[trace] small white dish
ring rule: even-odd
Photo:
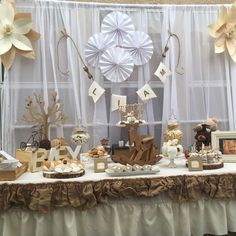
[[[110,176],[114,177],[125,176],[142,175],[150,175],[158,173],[160,170],[158,166],[152,166],[152,170],[137,170],[129,171],[117,172],[110,168],[106,169],[105,172]]]

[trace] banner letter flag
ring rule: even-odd
[[[111,103],[111,111],[115,111],[115,110],[119,109],[119,106],[122,106],[126,105],[127,101],[127,96],[123,96],[112,94]]]
[[[171,75],[171,71],[161,62],[160,63],[155,73],[154,74],[163,82],[161,83],[165,83],[166,78]]]
[[[143,101],[148,100],[152,98],[153,98],[157,97],[153,90],[151,88],[148,84],[145,84],[143,87],[136,92],[138,95]]]
[[[89,88],[88,92],[89,96],[90,96],[94,99],[93,100],[95,104],[103,94],[105,91],[98,83],[94,81],[90,87]]]

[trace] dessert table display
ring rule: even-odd
[[[82,3],[74,1],[48,0],[4,0],[0,5],[0,12],[10,14],[0,14],[2,38],[0,42],[0,55],[4,68],[4,81],[1,92],[1,148],[18,159],[23,165],[14,160],[18,167],[1,170],[0,187],[0,235],[106,235],[168,235],[199,236],[206,233],[222,235],[229,231],[236,232],[236,163],[223,163],[236,161],[236,132],[229,136],[216,134],[219,130],[236,130],[235,96],[233,92],[236,85],[234,81],[236,54],[235,17],[236,5],[183,5],[151,5]],[[118,143],[123,147],[128,138],[126,154],[110,154],[110,147]],[[10,163],[5,154],[0,157],[1,168]],[[215,141],[211,144],[211,131],[216,131]],[[37,60],[31,60],[15,57],[16,53],[24,57]],[[128,135],[121,131],[122,126],[127,129]],[[29,134],[30,124],[35,128]],[[102,138],[104,145],[97,146]],[[79,159],[82,150],[86,155]],[[166,133],[164,125],[169,120]],[[191,132],[194,125],[195,139]]]
[[[25,173],[15,181],[0,181],[0,228],[3,233],[10,233],[17,228],[21,229],[19,235],[51,235],[55,233],[59,235],[65,234],[70,235],[79,231],[81,235],[93,235],[96,229],[99,235],[142,235],[146,233],[151,236],[158,229],[159,235],[187,235],[202,235],[203,233],[224,234],[228,231],[236,231],[234,222],[236,217],[233,213],[236,209],[236,186],[236,164],[226,163],[224,167],[220,169],[189,172],[185,165],[186,159],[180,158],[175,161],[177,168],[167,168],[169,160],[163,157],[158,166],[160,171],[155,174],[145,175],[112,177],[104,173],[94,173],[91,161],[84,166],[86,174],[78,178],[66,179],[52,179],[43,177],[42,172],[30,173]],[[108,167],[112,168],[115,164],[109,161]],[[109,216],[109,226],[107,220]],[[110,223],[114,227],[109,227]],[[63,224],[63,227],[57,226]],[[184,220],[184,224],[180,222]]]

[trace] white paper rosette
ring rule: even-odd
[[[101,32],[107,34],[113,42],[114,41],[117,45],[121,45],[125,36],[129,33],[133,31],[134,31],[134,26],[131,19],[127,14],[119,12],[120,11],[115,11],[106,15],[102,23],[101,28]]]
[[[85,58],[88,63],[95,67],[96,66],[98,66],[101,55],[103,54],[106,49],[114,45],[114,43],[110,38],[109,36],[102,33],[97,33],[99,34],[94,34],[93,36],[89,38],[88,42],[85,47]]]
[[[124,49],[116,47],[111,48],[107,49],[101,57],[100,64],[100,68],[105,77],[109,80],[113,82],[121,82],[127,79],[131,74],[134,66],[132,58],[131,58],[129,53],[124,50]]]
[[[153,51],[153,43],[151,39],[148,34],[145,33],[140,31],[136,31],[127,35],[124,40],[122,45],[130,54],[133,58],[135,66],[136,65],[143,65],[147,63],[150,59],[152,57]]]

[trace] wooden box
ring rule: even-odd
[[[17,149],[16,152],[16,159],[20,161],[21,162],[27,162],[28,164],[28,171],[34,172],[42,170],[44,164],[44,160],[48,158],[48,151],[44,149],[39,148],[39,149],[34,152],[32,150],[28,150],[22,151],[21,149]]]
[[[20,167],[18,167],[14,170],[1,170],[0,173],[0,181],[13,181],[15,180],[25,172],[27,171],[28,167],[28,163],[26,162],[22,162],[22,166]]]

